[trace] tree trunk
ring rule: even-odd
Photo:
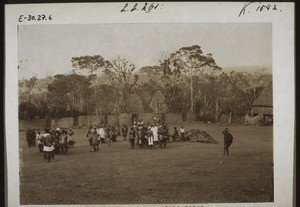
[[[230,111],[229,116],[228,122],[230,125],[232,117],[232,112],[231,113]]]
[[[194,111],[193,95],[193,78],[191,74],[191,84],[190,82],[191,88],[191,105],[190,112],[193,113]]]
[[[219,117],[218,113],[219,115],[218,110],[219,112],[218,98],[216,101],[216,107],[215,111],[216,117],[216,122],[219,122]]]

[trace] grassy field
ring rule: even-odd
[[[245,126],[230,126],[229,129],[234,137],[234,141],[231,147],[229,156],[223,156],[223,142],[222,131],[225,127],[221,125],[210,125],[190,124],[185,126],[186,129],[197,128],[204,130],[217,140],[218,144],[168,142],[166,149],[160,149],[157,145],[154,150],[146,149],[137,149],[131,150],[128,142],[120,138],[110,146],[102,144],[99,152],[90,152],[85,128],[75,130],[76,145],[71,149],[67,155],[56,155],[55,162],[48,163],[43,160],[43,154],[38,152],[37,147],[27,148],[25,140],[25,133],[20,132],[20,204],[139,204],[160,203],[177,204],[181,203],[260,202],[269,202],[273,193],[272,183],[273,169],[271,165],[273,158],[273,127]]]

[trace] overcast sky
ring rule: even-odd
[[[63,74],[68,72],[72,69],[71,64],[71,58],[86,55],[101,55],[106,59],[110,60],[118,56],[125,57],[133,63],[139,68],[143,66],[149,66],[158,64],[158,60],[161,54],[165,52],[173,52],[182,47],[190,46],[195,44],[200,45],[205,54],[211,53],[219,66],[223,67],[236,66],[249,66],[272,65],[272,25],[269,23],[186,23],[182,24],[110,24],[72,25],[27,25],[19,26],[18,37],[19,79],[29,78],[36,73],[38,78],[43,78],[48,75]]]

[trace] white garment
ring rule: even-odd
[[[153,136],[149,136],[148,139],[148,145],[153,145]]]
[[[159,127],[155,126],[151,128],[151,130],[153,134],[153,139],[154,141],[158,141],[158,128]]]
[[[36,136],[37,144],[40,145],[38,144],[43,144],[42,140],[43,134],[39,134],[41,135],[37,134]]]
[[[99,131],[100,138],[105,138],[106,133],[105,132],[104,128],[100,128]]]
[[[54,146],[53,145],[50,147],[44,146],[43,149],[43,151],[48,152],[50,152],[54,150]]]
[[[97,128],[96,130],[98,135],[100,135],[100,129],[102,128]]]
[[[181,128],[180,131],[182,133],[184,133],[184,128]]]

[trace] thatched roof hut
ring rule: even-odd
[[[272,82],[270,82],[261,93],[254,102],[252,106],[252,112],[256,114],[273,114],[273,93]]]

